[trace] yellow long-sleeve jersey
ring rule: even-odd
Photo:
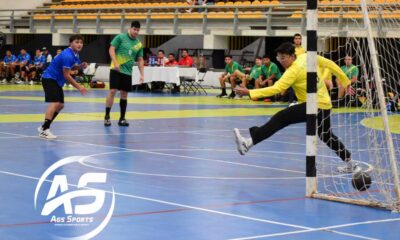
[[[299,102],[302,103],[306,102],[307,90],[307,54],[303,54],[299,56],[285,72],[282,76],[273,86],[254,90],[250,90],[250,98],[255,99],[266,97],[270,97],[283,92],[288,88],[292,87]],[[338,79],[345,89],[351,82],[343,71],[332,61],[318,55],[317,61],[318,65],[317,70],[318,79],[317,88],[317,94],[318,108],[323,109],[331,109],[332,107],[331,99],[325,84],[322,78],[322,70],[325,68],[329,69]]]

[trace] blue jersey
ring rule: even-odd
[[[31,59],[31,56],[27,53],[24,55],[19,54],[17,58],[17,61],[20,62],[25,62],[25,61],[29,63]]]
[[[6,56],[4,57],[3,62],[7,64],[8,64],[12,63],[16,61],[16,59],[15,55],[11,55],[10,57]]]
[[[40,57],[36,56],[35,55],[33,63],[35,66],[39,66],[39,65],[43,64],[42,66],[44,67],[46,63],[46,60],[44,56],[42,55],[38,56]]]
[[[79,55],[78,54],[73,52],[72,48],[67,48],[61,52],[50,64],[48,68],[44,71],[43,78],[55,80],[60,87],[61,87],[65,84],[66,80],[64,77],[63,73],[63,69],[65,68],[70,69],[75,65],[80,63]]]

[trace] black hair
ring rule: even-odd
[[[175,54],[174,53],[170,53],[167,55],[173,55],[171,56],[175,57]]]
[[[297,33],[293,35],[295,36],[293,37],[299,37],[297,36],[302,37],[302,35],[298,33]]]
[[[79,34],[75,34],[75,35],[70,36],[69,41],[69,43],[71,43],[76,40],[82,40],[83,42],[83,36]]]
[[[292,43],[288,42],[286,42],[282,44],[276,49],[275,50],[276,53],[291,55],[294,55],[295,53],[295,49]]]
[[[158,50],[158,52],[163,52],[161,53],[165,54],[164,50],[160,50],[162,49]]]
[[[262,60],[262,57],[260,56],[256,56],[256,59],[258,59]]]
[[[266,58],[271,59],[270,55],[266,54],[262,57],[265,59]]]
[[[131,28],[136,28],[140,29],[141,25],[139,21],[132,21],[131,24]]]
[[[184,48],[185,49],[181,49],[181,52],[185,51],[188,52],[188,49]]]
[[[232,60],[232,55],[225,55],[225,58],[231,58]]]

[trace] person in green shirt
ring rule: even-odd
[[[352,57],[348,55],[346,55],[344,59],[344,61],[345,65],[341,66],[341,68],[346,75],[350,80],[352,84],[356,83],[358,80],[359,70],[356,66],[352,64]],[[338,97],[339,99],[343,98],[345,94],[345,90],[341,84],[336,80],[336,83],[338,87]]]
[[[112,40],[109,52],[112,62],[111,61],[110,78],[110,90],[107,95],[106,102],[106,109],[104,125],[108,127],[111,126],[110,115],[110,111],[114,101],[114,97],[117,91],[120,91],[120,118],[118,124],[120,126],[128,127],[129,125],[125,118],[125,112],[126,114],[128,92],[132,92],[132,70],[134,62],[137,60],[139,64],[140,76],[140,82],[143,83],[144,70],[143,49],[143,45],[139,39],[137,38],[140,30],[140,22],[136,21],[133,21],[127,33],[122,33],[118,35]]]
[[[220,95],[216,96],[220,98],[224,98],[228,97],[227,93],[226,92],[226,82],[230,83],[231,85],[232,91],[230,95],[229,94],[229,98],[234,98],[236,93],[232,90],[236,87],[236,84],[241,83],[242,79],[244,75],[242,66],[240,64],[233,60],[231,55],[227,55],[226,57],[225,55],[225,62],[226,64],[224,74],[223,72],[219,78],[219,79],[222,91]]]
[[[254,86],[255,86],[257,80],[258,80],[262,73],[262,57],[258,56],[257,56],[255,61],[255,65],[250,69],[251,68],[246,68],[246,70],[250,71],[250,74],[248,75],[243,75],[242,78],[242,82],[241,87],[247,87],[249,83],[250,84]]]
[[[263,58],[264,63],[262,67],[262,73],[256,81],[255,85],[256,89],[268,86],[272,86],[276,81],[280,79],[281,75],[282,75],[278,67],[275,63],[271,62],[270,57],[266,54]]]

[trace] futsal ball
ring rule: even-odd
[[[360,171],[360,172],[355,173],[352,178],[352,186],[359,191],[364,191],[368,189],[371,185],[372,182],[371,177],[368,173]]]

